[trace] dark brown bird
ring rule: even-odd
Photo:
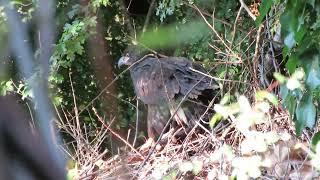
[[[170,116],[175,112],[174,119],[177,125],[181,125],[188,128],[194,126],[194,121],[199,119],[200,115],[206,109],[204,105],[207,105],[213,98],[218,87],[217,83],[211,79],[196,71],[206,73],[204,69],[201,65],[193,63],[185,57],[164,57],[160,58],[153,54],[146,55],[138,46],[131,46],[124,52],[124,56],[119,59],[118,66],[125,65],[130,66],[130,72],[137,97],[143,101],[148,107],[148,114],[147,118],[148,126],[148,136],[154,139],[162,132]],[[184,101],[177,111],[178,105],[183,99]]]

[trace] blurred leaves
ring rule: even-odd
[[[260,124],[266,122],[267,118],[266,114],[269,113],[270,103],[277,106],[278,102],[276,97],[272,94],[266,91],[258,91],[256,94],[256,102],[253,107],[245,96],[239,96],[238,100],[239,101],[227,104],[229,98],[228,94],[224,97],[220,104],[216,104],[214,107],[216,114],[213,115],[209,123],[210,127],[213,128],[216,123],[221,120],[225,119],[230,118],[235,125],[237,129],[245,135],[249,132],[249,128],[256,124]]]
[[[14,90],[13,83],[10,79],[9,81],[1,81],[0,84],[0,94],[1,96],[5,96],[8,92],[10,92]]]
[[[209,33],[209,29],[206,24],[202,21],[198,20],[195,20],[188,23],[180,25],[176,24],[174,24],[154,30],[150,30],[146,32],[140,37],[139,42],[148,47],[153,49],[166,48],[170,48],[175,47],[181,45],[185,43],[190,43],[199,39],[205,36]]]
[[[316,104],[313,95],[319,91],[320,83],[320,63],[319,59],[320,55],[320,25],[319,27],[320,4],[315,1],[308,1],[293,0],[284,2],[285,6],[285,11],[280,15],[281,30],[281,34],[284,40],[285,48],[284,46],[283,53],[284,57],[289,57],[286,66],[291,76],[287,78],[279,74],[274,74],[275,78],[282,84],[281,86],[280,93],[284,107],[286,107],[295,123],[297,134],[300,135],[303,129],[306,127],[312,128],[315,123],[317,111]],[[262,1],[264,2],[261,7],[261,19],[271,7],[271,1]],[[261,22],[260,16],[257,23]]]
[[[278,105],[278,101],[277,97],[273,94],[268,92],[269,91],[259,91],[257,92],[255,97],[257,101],[263,101],[265,99],[272,103],[272,104],[276,106]]]

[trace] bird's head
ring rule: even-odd
[[[118,63],[118,67],[120,67],[124,65],[129,66],[131,65],[143,57],[145,52],[142,48],[137,45],[133,45],[131,46],[130,46],[124,51],[123,56],[119,59]]]

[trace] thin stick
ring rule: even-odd
[[[223,79],[215,77],[212,76],[197,70],[192,68],[188,68],[191,70],[205,76],[218,81],[233,82],[238,83],[242,83],[247,85],[251,85],[250,83],[242,82],[243,81],[233,80]]]
[[[114,135],[128,146],[136,153],[141,157],[144,159],[145,159],[143,155],[139,152],[129,143],[119,135],[112,130],[104,121],[98,114],[95,108],[92,108],[92,109],[94,112],[99,121],[102,123],[105,128],[106,128]]]
[[[151,4],[150,4],[148,12],[146,18],[143,28],[142,33],[144,33],[146,31],[147,27],[149,24],[150,18],[153,11],[156,3],[155,2],[157,1],[153,0],[152,0]]]
[[[254,74],[253,75],[254,81],[254,85],[256,86],[258,85],[257,76],[257,68],[259,67],[257,67],[259,52],[259,47],[260,37],[262,29],[262,26],[260,26],[257,32],[256,40],[255,51],[253,59],[253,70]]]
[[[232,32],[233,36],[230,44],[230,48],[232,48],[234,40],[236,33],[236,28],[238,20],[240,16],[240,14],[242,10],[243,6],[240,7],[235,20],[233,28],[233,34]]]
[[[136,121],[135,134],[133,142],[133,148],[135,145],[136,141],[138,133],[139,126],[138,128],[139,122],[139,101],[137,98],[136,103]]]
[[[250,17],[255,21],[256,20],[256,16],[252,14],[252,13],[245,3],[244,4],[243,0],[239,0],[239,2],[240,2],[242,7],[246,10]]]

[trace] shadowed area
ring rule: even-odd
[[[31,133],[33,132],[28,123],[28,116],[23,111],[14,98],[10,96],[0,97],[0,147],[0,179],[46,179],[48,180],[65,179],[65,173],[63,167],[59,167],[55,162],[49,152],[49,150],[42,139],[37,132]]]

